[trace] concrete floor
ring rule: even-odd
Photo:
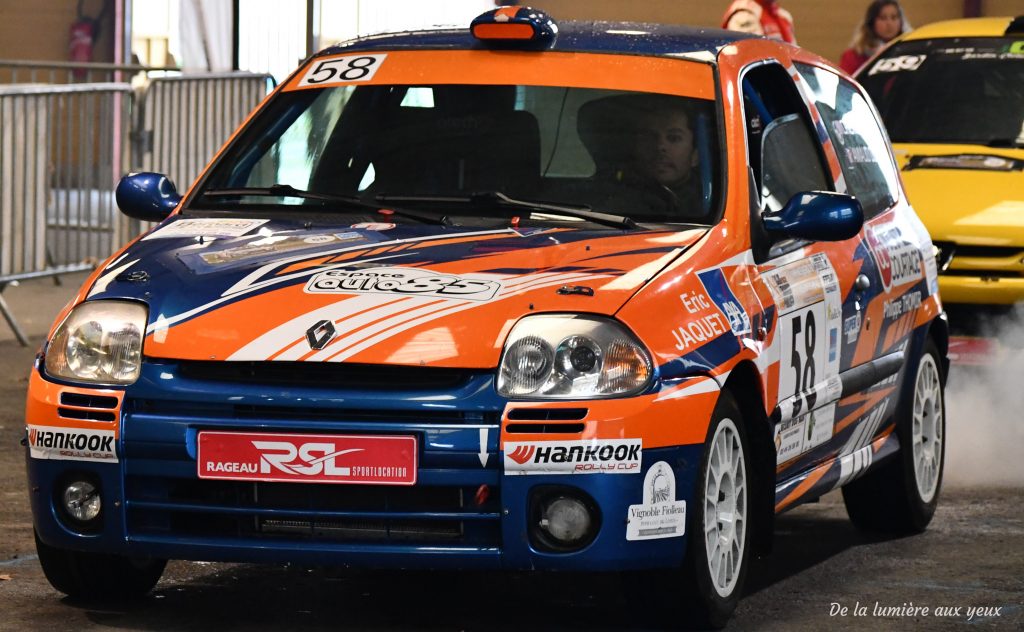
[[[1019,412],[1024,409],[1019,366],[1003,364],[989,372],[954,369],[948,399],[949,414],[947,480],[932,527],[923,535],[900,539],[871,539],[852,529],[838,493],[779,517],[775,553],[752,564],[745,595],[729,630],[913,629],[1024,629],[1024,458],[1024,425]],[[75,603],[50,588],[35,558],[24,473],[23,412],[26,377],[36,349],[20,347],[0,322],[0,538],[0,630],[88,630],[477,629],[637,629],[639,620],[622,598],[618,578],[554,575],[455,573],[364,573],[335,569],[173,562],[151,597],[129,606]],[[45,279],[6,289],[4,296],[35,344],[41,341],[54,315],[75,292],[84,275],[70,275],[62,288]],[[921,606],[930,608],[928,616],[875,615],[876,602],[879,607]],[[847,607],[847,616],[829,616],[832,610]],[[937,617],[937,607],[961,610]]]

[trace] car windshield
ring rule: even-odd
[[[907,42],[894,46],[857,76],[878,107],[893,142],[966,143],[1002,147],[1024,146],[1024,43],[1020,39],[1000,38],[950,38]]]
[[[376,204],[397,209],[442,207],[446,217],[557,217],[559,221],[589,221],[585,217],[561,215],[551,207],[522,215],[508,200],[585,208],[640,222],[713,224],[719,214],[720,182],[717,110],[711,66],[697,62],[629,56],[540,54],[548,66],[530,73],[512,52],[458,51],[464,58],[446,60],[441,51],[407,52],[339,57],[336,66],[314,60],[261,113],[215,165],[191,203],[191,208],[299,212],[298,206],[349,213]],[[370,58],[382,58],[371,79],[344,81],[334,68],[358,69]],[[654,71],[675,70],[670,82]]]

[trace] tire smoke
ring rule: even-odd
[[[995,344],[986,364],[979,366],[952,365],[946,391],[946,462],[944,472],[944,483],[952,487],[973,487],[984,486],[1013,487],[1024,486],[1024,308],[1019,308],[999,317],[965,313],[960,318],[973,318],[969,328],[970,333],[994,340]]]

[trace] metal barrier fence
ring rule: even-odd
[[[29,344],[1,295],[6,286],[21,280],[50,276],[59,282],[60,274],[92,268],[146,227],[118,213],[112,192],[124,172],[145,170],[165,173],[184,190],[244,118],[265,96],[274,83],[270,76],[247,73],[225,73],[153,78],[134,89],[127,83],[37,84],[0,85],[0,311],[23,346]],[[37,73],[27,78],[48,78],[47,64],[0,61],[0,79],[9,65],[23,70],[17,77],[26,78],[25,68],[32,67]],[[100,63],[95,70],[111,76],[140,68]],[[52,64],[58,74],[80,64]]]
[[[210,74],[155,77],[137,100],[136,123],[132,138],[132,164],[135,171],[154,171],[166,174],[182,193],[191,184],[230,135],[273,87],[273,79],[268,75],[241,73],[214,73]],[[135,234],[149,227],[122,215],[127,233]]]
[[[9,84],[26,83],[51,85],[56,84],[121,82],[134,75],[144,73],[151,75],[156,72],[180,72],[180,69],[171,67],[154,67],[106,63],[89,63],[21,60],[0,60],[0,84]]]

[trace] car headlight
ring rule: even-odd
[[[132,384],[138,377],[140,372],[142,343],[148,315],[146,306],[136,303],[123,301],[103,300],[83,303],[74,308],[58,328],[47,348],[45,363],[46,373],[51,376],[81,382],[108,384]]]
[[[610,319],[580,315],[536,315],[524,318],[513,328],[505,344],[498,375],[498,390],[503,396],[517,398],[573,399],[631,395],[642,390],[650,383],[653,372],[652,362],[647,351],[626,328]]]

